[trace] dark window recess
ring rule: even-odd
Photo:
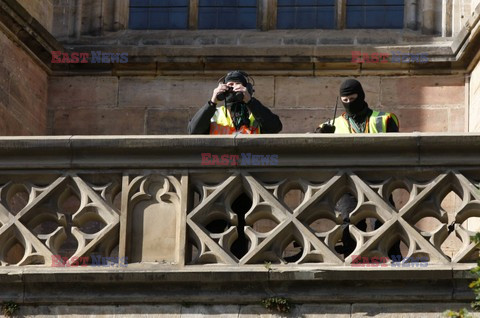
[[[347,0],[346,9],[346,28],[370,28],[399,29],[403,28],[404,10],[404,0]]]
[[[198,9],[198,29],[256,29],[257,25],[257,0],[199,0]]]
[[[187,29],[188,25],[188,8],[189,0],[130,0],[129,21],[129,28],[132,29],[142,30],[151,29]]]
[[[336,14],[335,5],[335,0],[278,0],[277,5],[277,29],[330,29],[335,28],[335,18]]]

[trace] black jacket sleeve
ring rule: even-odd
[[[246,105],[252,113],[259,125],[262,134],[268,134],[277,133],[281,131],[283,127],[281,122],[279,118],[276,114],[272,113],[270,109],[261,104],[261,102],[256,99],[252,97],[251,101]]]
[[[207,102],[203,107],[199,109],[192,119],[190,121],[188,125],[188,134],[209,134],[210,128],[210,121],[216,111],[216,107],[212,106]]]

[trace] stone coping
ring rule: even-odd
[[[75,281],[79,276],[86,274],[98,277],[98,281],[111,281],[110,276],[115,275],[117,281],[136,281],[142,277],[149,276],[165,281],[211,281],[213,277],[218,281],[275,280],[292,280],[359,281],[375,279],[400,280],[437,279],[472,279],[476,276],[469,271],[476,265],[469,263],[450,265],[429,265],[425,267],[412,266],[402,267],[393,267],[389,265],[385,267],[356,267],[344,265],[340,266],[332,266],[318,265],[314,266],[304,265],[271,265],[270,270],[261,265],[243,265],[239,266],[217,265],[198,265],[176,266],[145,262],[128,264],[124,266],[94,266],[46,267],[42,265],[10,266],[0,267],[0,276],[2,282],[18,282],[28,280],[32,282],[48,280],[62,282]]]
[[[471,301],[473,294],[467,284],[474,279],[467,270],[454,270],[440,267],[420,270],[388,269],[303,270],[297,269],[288,270],[244,269],[216,269],[209,267],[196,270],[152,270],[151,266],[142,269],[109,269],[92,271],[81,269],[57,269],[11,268],[0,270],[0,298],[19,302],[36,304],[83,303],[101,304],[110,303],[200,303],[206,301],[210,304],[227,303],[236,303],[240,304],[257,303],[264,298],[275,296],[284,296],[297,303],[322,302],[359,302],[444,301]]]
[[[260,170],[284,168],[363,168],[394,167],[398,169],[418,167],[452,166],[452,169],[478,168],[480,151],[480,133],[455,134],[451,133],[400,133],[396,134],[352,135],[298,134],[287,134],[252,136],[239,135],[235,136],[175,135],[153,136],[46,136],[24,137],[0,137],[0,170],[21,169],[165,169],[239,169]],[[238,155],[246,154],[261,155],[278,155],[278,165],[264,166],[259,165],[239,166],[202,165],[202,153]]]

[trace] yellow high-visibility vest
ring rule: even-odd
[[[216,111],[214,115],[211,119],[210,128],[210,135],[232,134],[238,132],[244,134],[260,134],[260,129],[252,113],[249,117],[250,125],[251,126],[247,127],[245,125],[241,126],[239,130],[236,130],[229,110],[224,106],[220,106]]]
[[[391,113],[381,112],[377,111],[373,111],[369,118],[367,119],[366,128],[364,133],[383,133],[387,132],[387,123],[389,119],[393,119],[397,126],[399,126],[398,120],[395,114]],[[346,134],[357,133],[354,128],[352,128],[348,120],[345,116],[345,113],[335,119],[335,127],[336,125],[335,133]],[[327,123],[332,124],[332,119]]]

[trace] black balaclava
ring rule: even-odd
[[[347,114],[352,117],[356,117],[356,115],[359,115],[364,112],[368,108],[368,104],[364,101],[365,97],[365,94],[361,85],[360,82],[354,79],[348,79],[341,84],[340,89],[340,96],[346,96],[354,94],[358,94],[358,97],[353,102],[347,103],[342,102]]]
[[[237,130],[244,125],[248,127],[250,126],[249,111],[247,107],[243,102],[243,93],[237,94],[228,94],[225,100],[226,107],[230,109],[234,126]],[[248,83],[247,78],[239,71],[233,71],[228,73],[224,80],[224,83],[233,82],[239,82],[246,87]]]

